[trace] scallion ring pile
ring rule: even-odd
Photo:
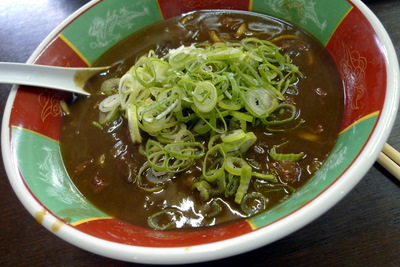
[[[133,143],[140,143],[147,140],[143,147],[143,153],[147,160],[140,170],[136,181],[139,188],[151,192],[162,190],[164,181],[177,173],[188,169],[197,160],[203,160],[202,176],[191,188],[197,190],[204,201],[209,201],[211,196],[233,196],[236,203],[241,205],[246,213],[251,215],[262,210],[266,203],[264,198],[254,194],[248,194],[247,190],[251,179],[274,181],[274,174],[258,172],[243,156],[257,140],[255,133],[246,130],[248,125],[276,125],[295,119],[296,106],[285,102],[285,94],[288,89],[296,84],[301,74],[297,66],[292,64],[289,56],[281,53],[280,48],[271,42],[254,38],[247,38],[235,43],[206,43],[181,47],[169,50],[168,54],[160,58],[152,51],[141,57],[119,81],[118,90],[107,89],[107,96],[99,105],[99,123],[104,125],[113,120],[119,112],[123,112],[128,122],[130,136]],[[278,154],[275,146],[270,152],[272,157],[278,160],[300,160],[303,154]],[[276,119],[272,115],[280,109],[288,109],[292,115],[285,119]],[[208,142],[199,142],[197,137],[206,135],[210,137]],[[249,206],[247,202],[258,202],[257,208]],[[154,225],[156,220],[152,216],[150,225]],[[215,208],[213,214],[221,209]],[[143,138],[144,134],[151,138]]]

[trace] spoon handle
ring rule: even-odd
[[[82,89],[87,80],[95,74],[107,69],[109,67],[99,68],[72,68],[48,66],[32,64],[16,63],[0,62],[0,83],[7,84],[15,84],[33,86],[57,89],[85,95],[91,95]]]

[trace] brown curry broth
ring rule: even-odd
[[[146,160],[138,152],[139,146],[131,144],[126,122],[121,115],[101,130],[92,125],[92,121],[98,121],[99,112],[96,105],[105,97],[96,93],[101,84],[106,78],[122,76],[134,63],[137,58],[152,49],[161,54],[171,48],[209,40],[209,32],[215,30],[221,37],[234,36],[236,29],[242,22],[246,22],[249,30],[246,35],[268,40],[274,36],[283,35],[296,35],[301,39],[284,40],[276,44],[290,48],[283,50],[291,55],[294,63],[299,66],[304,76],[298,83],[295,90],[287,97],[299,108],[299,116],[294,123],[287,125],[288,131],[271,133],[260,127],[252,129],[258,137],[257,143],[247,156],[257,161],[267,170],[282,168],[277,177],[279,181],[289,182],[291,187],[298,189],[308,180],[325,160],[335,143],[342,118],[343,102],[343,89],[339,74],[332,60],[321,44],[299,29],[278,20],[245,12],[232,12],[193,12],[194,18],[182,25],[178,22],[182,17],[174,18],[151,26],[127,38],[111,49],[94,64],[100,66],[118,63],[118,67],[114,68],[109,74],[96,77],[87,84],[86,89],[93,94],[90,98],[83,98],[69,103],[70,115],[63,117],[60,145],[65,166],[76,186],[86,198],[106,213],[138,226],[147,227],[147,217],[161,209],[173,206],[188,212],[194,219],[187,222],[187,226],[201,226],[234,221],[246,216],[234,202],[232,197],[221,201],[224,205],[222,214],[215,220],[207,220],[201,221],[196,213],[203,208],[204,204],[190,188],[190,184],[201,175],[200,166],[195,166],[166,184],[166,188],[159,192],[150,194],[137,189],[134,183],[127,181],[130,177],[135,180],[134,174]],[[296,153],[303,152],[307,155],[297,164],[283,163],[281,167],[268,156],[268,150],[275,144],[279,144],[289,142],[278,150],[283,153]],[[284,200],[289,194],[286,189],[277,193],[267,194],[269,208]],[[310,54],[302,51],[305,42],[313,57],[313,65],[307,66]],[[308,140],[307,136],[318,136],[318,140]],[[101,155],[106,155],[104,164],[100,163]],[[222,26],[218,21],[222,19],[226,25]],[[251,183],[249,190],[255,189]],[[313,130],[319,133],[310,135]],[[290,177],[294,169],[295,176]],[[301,118],[304,123],[299,124]],[[131,170],[126,163],[130,164]]]

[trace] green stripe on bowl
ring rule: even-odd
[[[68,42],[79,55],[84,57],[82,59],[91,65],[105,52],[111,47],[126,37],[140,29],[163,19],[156,0],[143,0],[139,1],[125,0],[119,0],[117,1],[103,1],[94,6],[76,19],[61,32],[61,36],[68,41]],[[132,46],[136,45],[133,42]]]
[[[65,170],[61,157],[59,143],[47,137],[28,130],[12,127],[12,144],[15,149],[16,157],[18,161],[18,165],[25,182],[35,197],[51,212],[65,221],[71,223],[92,218],[102,217],[106,218],[109,216],[100,211],[87,201],[75,187]]]
[[[253,0],[252,7],[252,11],[271,15],[296,25],[306,30],[316,37],[322,43],[326,45],[334,31],[348,12],[352,9],[352,5],[347,0],[268,0]],[[335,10],[335,13],[330,11]]]
[[[373,116],[367,116],[351,127],[350,127],[340,135],[334,148],[326,162],[317,174],[298,191],[293,194],[289,199],[283,202],[272,209],[266,212],[247,220],[252,226],[255,229],[265,226],[273,222],[286,216],[295,211],[312,200],[320,194],[334,182],[349,167],[351,162],[357,157],[364,145],[375,125],[379,114],[375,112]]]

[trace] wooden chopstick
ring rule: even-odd
[[[387,170],[396,178],[400,181],[400,152],[399,152],[388,144],[386,143],[383,148],[377,159],[377,162],[381,165]]]

